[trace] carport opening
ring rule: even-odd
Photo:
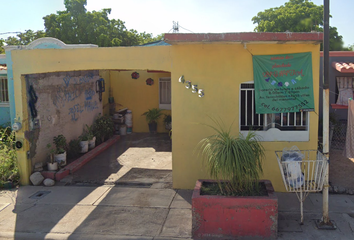
[[[165,187],[172,187],[172,161],[170,129],[172,125],[163,121],[168,115],[172,121],[171,96],[171,73],[158,70],[128,70],[116,69],[114,70],[89,70],[34,74],[22,76],[26,83],[29,124],[30,128],[25,137],[30,140],[30,158],[34,169],[37,163],[42,163],[45,170],[49,157],[48,143],[53,144],[53,138],[61,134],[65,135],[67,144],[81,136],[86,125],[90,126],[99,114],[109,115],[114,123],[114,134],[120,134],[121,139],[115,144],[88,163],[72,175],[65,179],[65,183],[81,185],[92,184],[115,184],[125,186]],[[157,123],[157,134],[149,134],[149,125],[142,113],[154,108],[162,109],[162,114]],[[127,113],[130,109],[132,126],[127,126],[127,122],[115,119],[116,114]],[[74,157],[68,154],[66,166],[84,154]],[[120,131],[123,124],[126,129],[125,133]],[[96,146],[101,142],[96,139]],[[96,85],[100,82],[101,86]]]

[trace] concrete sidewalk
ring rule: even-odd
[[[85,186],[81,187],[73,186],[36,187],[32,186],[21,187],[17,190],[7,191],[0,191],[0,239],[83,239],[87,240],[94,239],[191,239],[191,199],[192,191],[188,190],[159,189],[147,188],[136,188],[104,185],[99,187]],[[317,230],[314,220],[321,218],[322,194],[310,194],[304,203],[305,225],[299,225],[300,218],[299,203],[295,194],[283,193],[277,193],[279,200],[279,214],[278,239],[354,239],[354,196],[346,195],[330,195],[330,217],[337,225],[337,230]]]

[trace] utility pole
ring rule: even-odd
[[[323,55],[323,154],[327,159],[329,164],[329,102],[329,0],[324,0],[324,15],[323,19],[324,25]],[[336,229],[336,226],[330,221],[329,216],[329,211],[328,207],[329,201],[329,165],[327,163],[326,177],[325,175],[324,185],[322,193],[323,197],[323,214],[322,219],[316,222],[319,229]]]
[[[173,33],[179,33],[179,29],[178,22],[173,21]]]

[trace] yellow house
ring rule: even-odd
[[[133,132],[148,132],[146,120],[140,115],[150,108],[161,107],[172,113],[173,143],[172,141],[173,188],[192,189],[197,179],[209,177],[195,151],[196,144],[203,138],[214,133],[200,123],[209,123],[208,116],[221,118],[227,127],[233,124],[232,133],[236,135],[249,129],[244,119],[246,103],[253,105],[253,100],[248,100],[246,91],[253,92],[253,84],[254,78],[252,57],[259,55],[271,55],[305,53],[311,53],[313,85],[314,111],[295,114],[286,116],[294,117],[293,126],[301,117],[301,131],[294,130],[286,131],[271,128],[257,131],[263,138],[263,144],[266,150],[263,178],[271,180],[276,191],[285,191],[274,151],[295,145],[302,149],[317,149],[319,81],[320,42],[324,36],[320,33],[227,33],[223,34],[165,34],[165,40],[170,46],[132,47],[100,48],[75,48],[16,50],[11,50],[16,101],[16,121],[22,123],[22,129],[18,131],[17,138],[22,139],[25,145],[18,152],[18,160],[20,165],[21,183],[28,184],[31,171],[36,160],[32,159],[33,142],[30,138],[33,124],[28,108],[28,82],[42,81],[42,85],[49,79],[56,76],[65,84],[64,77],[78,78],[79,83],[82,76],[93,71],[93,82],[98,78],[103,78],[106,84],[106,90],[94,113],[108,113],[108,98],[112,97],[122,107],[127,107],[133,111]],[[44,124],[46,117],[44,111],[37,111],[42,124],[37,133],[37,145],[40,140],[41,131],[45,131],[44,126],[50,126],[54,133],[60,128],[64,131],[70,132],[64,123],[68,123],[70,128],[88,122],[78,116],[74,124],[70,116]],[[161,87],[171,88],[171,105],[161,102]],[[50,113],[56,116],[69,111],[79,98]],[[150,86],[145,83],[148,78],[154,79],[154,84]],[[134,72],[139,72],[139,79],[131,79]],[[36,152],[44,151],[42,142],[40,150],[37,146]],[[48,139],[53,136],[48,132],[44,134]],[[88,80],[87,85],[94,87],[93,83]],[[159,132],[165,131],[160,123]],[[181,75],[186,82],[180,83]],[[193,92],[193,87],[200,91]],[[84,97],[80,100],[85,101]]]

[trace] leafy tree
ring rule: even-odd
[[[27,30],[23,33],[21,33],[17,34],[17,37],[15,37],[11,36],[6,39],[5,42],[8,45],[27,45],[33,41],[39,38],[45,37],[45,32],[41,30],[35,32],[32,30]]]
[[[253,29],[257,32],[283,32],[287,31],[294,32],[309,32],[314,31],[323,32],[323,5],[317,6],[312,2],[308,0],[290,0],[279,7],[267,9],[262,12],[260,12],[252,18],[253,23],[258,25]],[[330,50],[346,50],[343,46],[342,36],[338,34],[337,27],[330,27]]]
[[[55,14],[51,14],[44,17],[43,16],[46,33],[47,36],[57,38],[66,43],[73,44],[83,44],[92,43],[102,47],[121,46],[126,46],[137,45],[157,40],[159,38],[153,38],[152,34],[144,33],[139,33],[135,30],[131,29],[131,30],[126,29],[124,22],[118,19],[109,19],[108,16],[111,12],[111,9],[103,9],[99,11],[87,11],[85,7],[87,4],[87,0],[64,0],[64,4],[67,10],[63,11],[59,11]]]
[[[4,44],[5,41],[2,39],[0,39],[0,54],[4,54],[5,52],[3,48]]]

